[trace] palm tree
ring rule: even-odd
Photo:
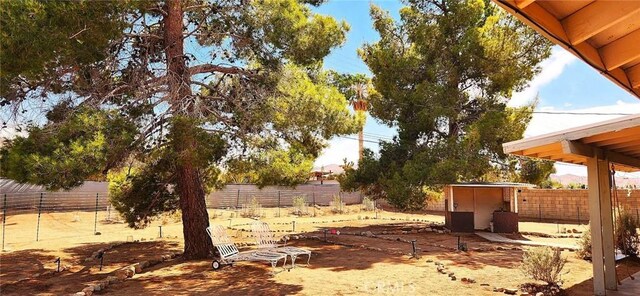
[[[368,103],[366,99],[368,96],[368,83],[360,82],[359,83],[353,84],[351,88],[355,94],[355,98],[351,102],[353,107],[356,112],[367,112]],[[363,126],[358,133],[359,149],[359,159],[361,162],[363,155],[363,149],[364,137],[363,133],[364,125]]]

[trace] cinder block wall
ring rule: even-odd
[[[588,200],[588,190],[558,189],[522,189],[518,196],[519,217],[529,219],[556,220],[582,221],[584,223],[588,222],[589,215]],[[640,216],[640,190],[617,190],[618,201],[621,207],[635,215]]]
[[[559,221],[567,221],[587,223],[589,218],[588,197],[588,190],[560,189],[523,189],[518,194],[518,198],[519,218],[526,220]],[[630,195],[628,190],[617,190],[618,198],[621,207],[640,219],[640,190],[631,190]],[[444,212],[444,199],[428,203],[425,210],[429,211]]]

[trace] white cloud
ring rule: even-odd
[[[358,158],[358,141],[353,139],[357,139],[357,135],[353,136],[348,136],[348,138],[335,138],[329,141],[329,146],[323,150],[322,154],[317,158],[314,165],[317,167],[324,166],[331,164],[342,164],[345,158],[349,161],[357,162]]]
[[[2,147],[4,142],[7,140],[13,139],[17,136],[27,136],[27,133],[23,131],[19,132],[14,128],[12,127],[8,127],[4,128],[0,128],[0,147]]]
[[[535,113],[527,129],[524,134],[525,138],[549,133],[575,127],[608,120],[619,117],[624,115],[593,115],[589,114],[581,115],[553,114],[545,114]],[[553,107],[542,107],[538,111],[552,112],[589,113],[610,113],[633,114],[640,113],[640,103],[627,103],[620,101],[613,105],[598,106],[590,108],[567,110],[558,111]]]
[[[507,104],[514,107],[526,105],[534,99],[541,88],[561,75],[565,68],[565,67],[578,60],[574,55],[558,46],[553,47],[551,56],[540,64],[541,70],[530,82],[528,86],[523,91],[514,93],[511,99]]]

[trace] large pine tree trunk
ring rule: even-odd
[[[209,225],[209,220],[205,200],[205,193],[203,188],[202,179],[190,156],[193,152],[193,148],[197,147],[195,140],[191,137],[192,133],[185,132],[176,142],[179,142],[178,146],[183,146],[178,153],[184,155],[178,159],[177,171],[177,190],[180,197],[180,206],[182,213],[183,231],[185,247],[184,252],[184,257],[188,259],[208,258],[213,250],[212,243],[205,230]],[[191,120],[177,120],[173,125],[183,125],[184,129],[178,127],[174,127],[182,131],[186,131],[191,130],[196,127],[191,126]]]
[[[180,0],[171,0],[166,2],[164,9],[168,13],[164,18],[164,31],[165,51],[167,60],[169,95],[172,109],[174,113],[173,124],[174,146],[177,156],[176,162],[177,176],[176,190],[180,197],[180,205],[182,212],[183,231],[185,244],[184,257],[190,259],[207,258],[213,250],[213,245],[205,230],[209,225],[208,213],[206,209],[205,194],[200,174],[194,156],[197,151],[197,141],[194,137],[193,131],[198,128],[195,121],[189,119],[190,109],[185,102],[192,96],[189,80],[190,79],[184,57],[183,30],[183,12]]]

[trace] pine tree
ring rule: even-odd
[[[1,150],[2,175],[23,182],[41,184],[53,189],[77,186],[91,176],[114,175],[112,202],[124,213],[131,227],[144,227],[155,214],[181,209],[186,258],[208,257],[213,247],[204,229],[210,224],[205,203],[205,191],[219,183],[221,170],[231,170],[235,164],[290,166],[296,168],[309,166],[332,135],[354,133],[362,123],[348,109],[347,101],[329,82],[321,61],[335,47],[344,42],[348,25],[311,11],[310,5],[320,5],[318,0],[274,0],[252,1],[239,0],[95,1],[21,1],[1,0],[0,81],[0,102],[4,126],[27,130],[28,136],[9,141]],[[300,182],[280,170],[265,177],[265,184]]]

